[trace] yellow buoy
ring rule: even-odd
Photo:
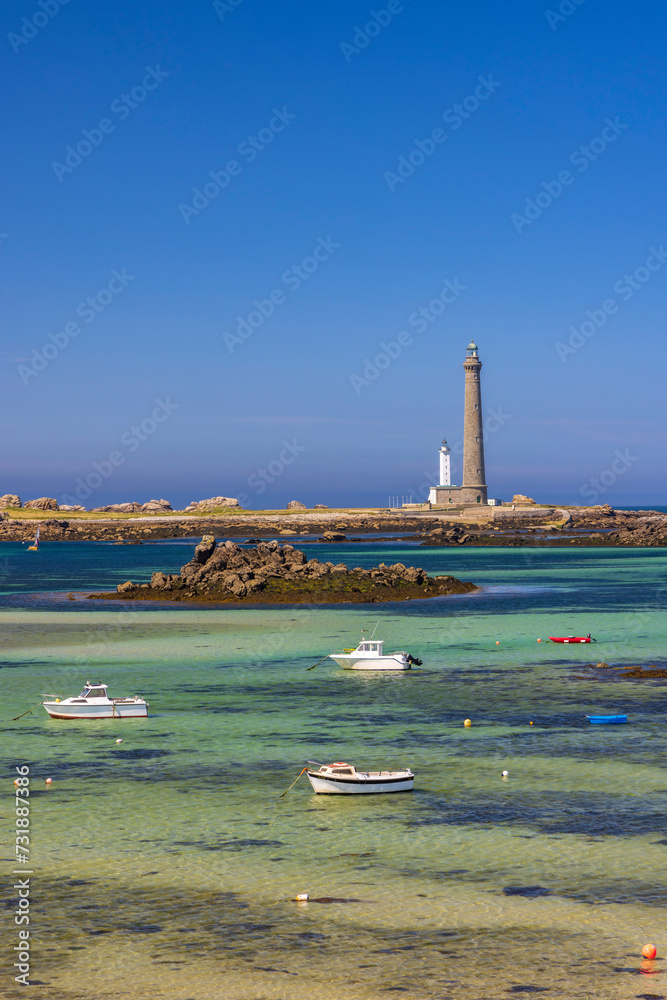
[[[465,719],[464,722],[464,727],[468,728],[472,726],[472,723],[470,719]]]

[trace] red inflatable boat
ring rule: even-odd
[[[550,640],[557,643],[589,643],[596,640],[592,638],[590,634],[584,637],[579,636],[557,637],[549,636]]]

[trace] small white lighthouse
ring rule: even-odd
[[[440,477],[439,486],[451,486],[451,451],[446,441],[447,440],[443,440],[441,448],[439,450],[439,463]]]
[[[442,444],[439,450],[439,487],[451,487],[451,450],[448,445],[446,440],[443,440]],[[432,487],[429,494],[429,502],[434,504],[438,502],[436,491],[438,487]]]

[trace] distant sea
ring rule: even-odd
[[[663,513],[667,513],[667,506],[661,506],[642,506],[620,507],[614,508],[618,510],[633,511],[655,511]]]
[[[153,570],[175,571],[191,557],[192,542],[168,541],[135,546],[45,542],[35,554],[15,542],[0,545],[0,667],[4,724],[0,736],[6,786],[21,764],[31,767],[30,860],[33,995],[73,1000],[113,997],[225,1000],[379,1000],[395,993],[424,1000],[486,1000],[520,994],[605,1000],[667,995],[665,961],[641,964],[641,946],[653,940],[662,954],[666,946],[667,681],[626,681],[614,670],[588,664],[667,666],[667,554],[663,549],[423,548],[401,542],[308,546],[308,555],[363,566],[400,561],[477,582],[482,592],[434,600],[369,606],[193,607],[67,600],[64,593],[147,580]],[[281,799],[308,760],[348,760],[364,768],[410,765],[416,773],[415,793],[395,796],[315,797],[305,776]],[[77,722],[50,720],[40,705],[20,721],[7,722],[46,697],[76,695],[86,679],[108,683],[112,694],[142,694],[151,703],[148,719]],[[391,676],[338,670],[331,660],[307,670],[330,651],[351,645],[377,627],[375,636],[424,660],[422,668]],[[597,644],[565,647],[548,642],[549,635],[591,633]],[[628,713],[627,725],[592,726],[585,713]],[[11,844],[2,855],[13,871]]]

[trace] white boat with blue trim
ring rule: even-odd
[[[337,762],[326,765],[320,765],[316,762],[310,761],[306,772],[314,791],[319,794],[374,794],[413,791],[414,774],[408,767],[395,770],[369,771],[359,771],[355,766],[345,762]]]

